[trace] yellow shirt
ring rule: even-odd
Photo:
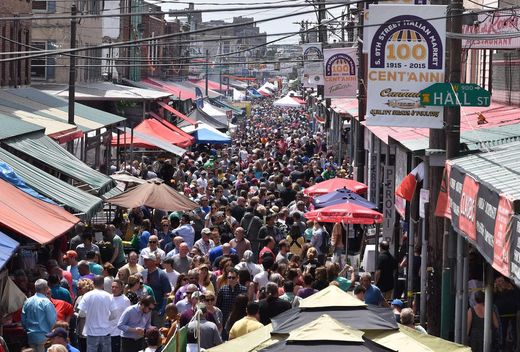
[[[244,335],[250,332],[258,329],[265,326],[253,317],[247,316],[235,322],[232,327],[229,334],[229,338],[230,340]]]

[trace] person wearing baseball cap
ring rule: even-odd
[[[401,313],[404,303],[399,299],[395,299],[391,302],[391,306],[393,310],[396,320],[399,323],[401,323]]]
[[[68,341],[68,334],[67,330],[62,327],[57,327],[47,334],[46,333],[46,337],[50,340],[49,341],[52,345],[57,344],[65,346],[69,352],[79,352],[79,350],[72,346]]]
[[[67,264],[66,271],[71,273],[72,279],[72,290],[75,296],[77,293],[77,282],[80,278],[81,275],[80,275],[78,267],[78,259],[77,261],[78,256],[76,251],[72,250],[68,250],[63,257],[64,262]]]

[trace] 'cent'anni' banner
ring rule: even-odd
[[[302,45],[303,56],[304,62],[303,74],[303,78],[302,82],[304,87],[317,87],[317,85],[323,85],[323,58],[322,43],[307,43]]]
[[[324,52],[324,98],[338,98],[351,97],[355,98],[357,95],[357,47],[347,47],[349,48],[325,49]]]
[[[446,30],[445,25],[446,7],[437,5],[410,6],[406,5],[372,5],[370,9],[370,24],[377,24],[366,39],[370,44],[368,68],[368,88],[366,121],[367,125],[434,128],[443,128],[443,106],[420,106],[420,91],[435,83],[443,83],[444,79]]]

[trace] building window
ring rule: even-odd
[[[56,1],[54,0],[33,0],[32,4],[32,8],[34,12],[43,12],[52,13],[56,12]]]
[[[56,61],[54,57],[50,56],[44,56],[31,59],[31,78],[34,80],[51,80],[55,78],[55,67]],[[42,42],[32,42],[31,44],[34,48],[33,50],[37,50],[36,48],[42,50],[51,50],[55,49],[56,45],[54,41]]]
[[[34,80],[44,80],[47,78],[46,71],[46,57],[39,57],[37,58],[31,59],[31,78]],[[31,44],[34,48],[33,51],[37,48],[41,50],[46,50],[46,42],[34,42]]]

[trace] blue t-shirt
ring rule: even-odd
[[[164,271],[158,269],[151,273],[148,272],[147,268],[143,274],[143,277],[146,276],[146,281],[148,285],[152,288],[157,304],[156,306],[156,310],[160,310],[162,308],[165,294],[171,292],[172,288],[170,283],[168,277]]]
[[[81,352],[78,349],[69,344],[67,344],[67,351],[70,352]]]
[[[139,250],[141,250],[146,247],[148,246],[148,242],[150,235],[151,235],[149,231],[143,231],[140,236],[139,239]]]
[[[220,246],[215,247],[209,251],[209,256],[208,254],[209,260],[209,262],[212,263],[216,260],[215,259],[223,255],[222,245],[218,245]],[[236,254],[238,252],[233,248],[231,248],[230,251],[231,254],[234,253]]]
[[[367,304],[376,305],[380,305],[383,299],[384,299],[380,290],[377,286],[371,284],[367,290],[366,288],[365,297],[365,303]]]

